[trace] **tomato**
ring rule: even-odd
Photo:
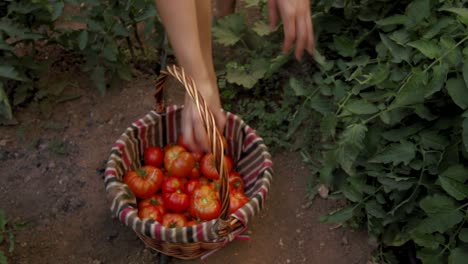
[[[198,178],[200,186],[201,185],[208,185],[210,182],[208,178],[204,177],[199,177],[201,178]]]
[[[152,205],[148,206],[145,206],[138,210],[138,216],[143,219],[145,218],[149,218],[159,222],[162,223],[163,217],[163,213],[155,206],[150,206]]]
[[[232,171],[233,167],[233,161],[231,157],[227,155],[224,155],[224,162],[227,169],[227,171],[228,173]]]
[[[216,195],[216,193],[213,189],[206,185],[201,185],[195,189],[191,197],[189,210],[191,217],[202,220],[210,220],[214,219],[218,217],[221,211],[221,205],[219,200]]]
[[[201,222],[199,220],[195,220],[193,219],[189,221],[188,221],[186,225],[189,226],[193,226],[198,224],[199,223]]]
[[[231,214],[236,211],[243,206],[249,201],[249,199],[245,194],[238,192],[230,192],[229,199],[230,197],[230,205],[229,214]]]
[[[144,150],[144,161],[145,165],[149,165],[153,166],[158,167],[158,168],[162,166],[164,157],[164,153],[162,149],[161,148],[156,146],[151,146],[153,147],[149,147]]]
[[[186,177],[191,174],[192,170],[195,166],[195,160],[192,154],[186,151],[183,147],[177,145],[168,149],[165,155],[164,160],[165,167],[170,174],[174,176],[181,177]]]
[[[159,190],[163,181],[164,177],[163,172],[159,169],[153,166],[146,165],[134,171],[129,171],[124,177],[124,181],[129,187],[136,197],[143,199],[148,198]]]
[[[208,183],[210,184],[208,184],[214,191],[219,192],[221,185],[221,184],[220,180],[214,180]]]
[[[162,193],[170,193],[174,192],[178,190],[184,191],[184,184],[183,179],[178,177],[172,176],[168,176],[168,178],[167,179],[163,181],[161,189],[162,191]]]
[[[178,227],[182,227],[187,225],[187,219],[185,215],[177,213],[167,213],[163,215],[163,219],[162,222],[165,227],[173,228]]]
[[[202,174],[208,178],[213,179],[219,179],[219,175],[216,164],[215,158],[213,154],[212,153],[208,153],[201,158],[200,165]],[[232,158],[226,155],[224,155],[224,163],[228,172],[232,171],[233,163]]]
[[[217,170],[216,167],[216,163],[214,157],[215,156],[211,153],[207,153],[209,154],[204,155],[201,160],[200,163],[201,171],[203,175],[210,179],[219,179],[219,175]]]
[[[232,192],[239,192],[243,193],[244,191],[245,183],[243,179],[239,173],[235,171],[231,171],[230,173],[229,171],[229,190]]]
[[[165,208],[163,199],[161,194],[158,193],[158,194],[153,195],[150,197],[139,202],[138,205],[138,209],[141,210],[142,208],[150,206],[155,208],[159,210],[161,213],[161,215],[165,214],[167,211],[167,209]]]
[[[188,180],[185,184],[185,189],[187,194],[192,195],[192,194],[194,190],[199,184],[199,179],[192,179]]]
[[[190,199],[188,194],[184,192],[184,183],[182,179],[177,177],[172,176],[167,179],[163,184],[162,191],[162,195],[164,203],[166,208],[171,211],[177,213],[181,213],[185,212],[188,208]]]
[[[162,193],[163,197],[166,208],[173,212],[178,213],[182,213],[186,211],[189,207],[190,198],[189,195],[179,190],[172,193]]]

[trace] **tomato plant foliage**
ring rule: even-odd
[[[468,14],[463,1],[436,1],[426,0],[404,1],[315,1],[314,13],[317,47],[315,62],[318,67],[303,78],[291,77],[290,83],[296,95],[304,100],[294,122],[310,126],[307,121],[315,114],[320,114],[321,147],[306,141],[302,150],[304,159],[313,165],[321,183],[330,186],[334,191],[333,195],[349,199],[349,205],[322,218],[322,222],[337,222],[366,226],[371,237],[381,242],[380,261],[390,263],[395,262],[395,257],[390,249],[410,245],[416,248],[418,258],[424,263],[462,263],[468,251],[466,238],[468,207],[467,167],[468,103]],[[319,163],[313,161],[314,153],[322,158]]]

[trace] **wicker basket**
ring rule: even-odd
[[[229,215],[229,193],[227,172],[224,168],[223,159],[224,151],[221,136],[216,128],[214,119],[197,90],[191,78],[185,75],[183,69],[176,66],[170,66],[162,73],[157,82],[157,99],[161,99],[166,79],[170,76],[174,77],[182,83],[188,93],[195,102],[206,129],[221,178],[220,196],[222,203],[222,212],[219,218],[192,226],[173,228],[166,228],[156,221],[149,219],[140,219],[137,214],[137,200],[127,185],[123,183],[122,178],[129,170],[133,170],[141,166],[142,154],[144,149],[150,146],[164,146],[169,143],[176,142],[181,132],[181,107],[171,106],[164,108],[159,104],[156,111],[151,111],[142,118],[133,123],[120,137],[113,146],[107,163],[104,181],[113,216],[118,218],[129,227],[133,229],[146,245],[166,255],[182,259],[192,259],[207,256],[216,251],[235,239],[243,238],[242,234],[246,231],[249,222],[262,208],[272,180],[272,166],[271,157],[263,141],[255,131],[234,114],[227,112],[227,123],[223,133],[229,145],[226,153],[232,157],[236,165],[235,169],[241,174],[245,181],[245,193],[251,199],[248,203],[233,213]]]

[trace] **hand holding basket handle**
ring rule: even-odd
[[[208,138],[211,153],[214,155],[217,167],[220,177],[220,190],[221,208],[222,206],[220,217],[222,219],[227,220],[229,216],[229,195],[228,174],[224,162],[224,147],[221,133],[217,127],[215,119],[213,114],[208,107],[205,101],[200,93],[197,89],[194,81],[190,76],[186,75],[184,70],[180,67],[171,64],[164,72],[163,70],[156,84],[156,92],[155,96],[156,100],[156,111],[160,112],[164,111],[163,97],[162,95],[167,77],[171,76],[178,80],[184,87],[188,95],[193,101]]]

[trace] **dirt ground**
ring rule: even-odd
[[[99,95],[84,74],[80,73],[76,66],[57,74],[57,78],[76,80],[76,86],[67,86],[67,90],[82,95],[79,99],[58,104],[50,117],[44,117],[34,103],[25,108],[16,109],[15,115],[20,125],[0,128],[0,206],[5,212],[11,223],[30,222],[28,227],[16,233],[16,247],[13,253],[8,255],[9,263],[71,263],[112,264],[127,263],[159,263],[159,255],[144,245],[130,229],[111,217],[103,183],[102,172],[112,144],[131,123],[146,114],[153,106],[152,88],[155,77],[139,73],[132,82],[124,84],[122,88],[112,90],[105,96]],[[251,241],[235,241],[207,259],[207,263],[367,263],[370,252],[365,233],[318,223],[319,216],[338,207],[337,202],[316,198],[310,207],[306,207],[307,181],[311,176],[297,153],[282,152],[273,154],[274,168],[274,181],[264,211],[256,216],[248,231],[251,236]],[[171,258],[170,263],[198,263],[199,259],[190,262]]]

